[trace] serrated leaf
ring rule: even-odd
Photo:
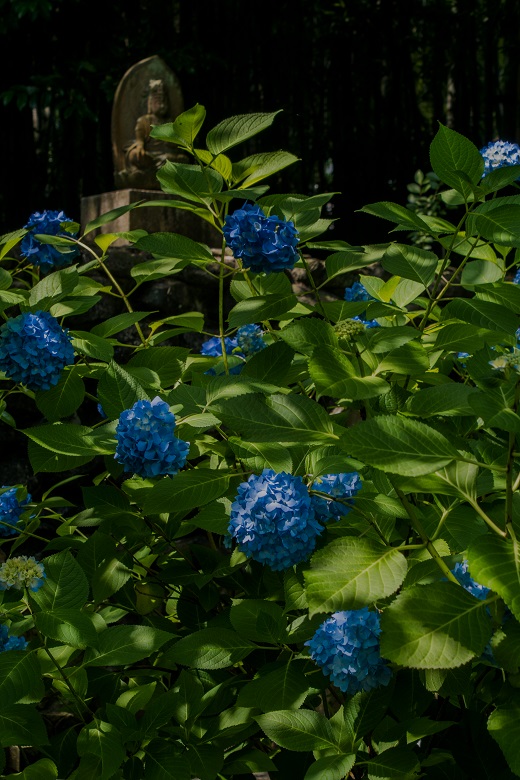
[[[486,534],[475,539],[468,548],[468,561],[472,577],[481,584],[489,588],[500,596],[511,610],[516,618],[520,620],[520,550],[516,541],[509,541],[490,534]]]
[[[41,610],[52,611],[56,609],[81,609],[86,603],[88,596],[88,582],[81,568],[69,551],[64,550],[43,560],[46,576],[43,586],[37,591],[31,594],[31,599],[39,606]]]
[[[282,710],[267,713],[256,717],[255,719],[267,736],[277,744],[290,750],[299,751],[334,749],[339,752],[338,747],[328,720],[318,712],[306,710],[293,711],[289,710]]]
[[[29,705],[17,704],[13,704],[5,707],[3,705],[0,714],[0,747],[7,747],[15,745],[22,746],[27,745],[34,746],[45,745],[49,743],[43,721],[35,708]]]
[[[293,662],[266,674],[261,674],[254,680],[241,688],[237,701],[238,706],[245,707],[256,707],[265,713],[275,710],[298,709],[303,703],[309,691],[309,684],[306,677],[301,668],[301,662]]]
[[[73,369],[69,370],[66,368],[63,372],[58,383],[46,391],[37,391],[35,395],[35,399],[37,407],[47,418],[51,422],[57,421],[63,417],[67,417],[75,412],[81,404],[85,395],[85,389],[83,381],[77,372]]]
[[[427,585],[417,585],[402,592],[383,612],[381,619],[381,652],[382,656],[402,666],[421,669],[449,669],[458,667],[482,653],[491,633],[491,623],[486,611],[485,603],[470,595],[465,589],[450,582],[438,582]]]
[[[208,628],[193,633],[177,642],[169,651],[169,655],[176,663],[197,669],[223,669],[238,663],[255,649],[256,645],[241,637],[236,633],[227,629],[218,629]]]
[[[99,634],[98,649],[88,649],[84,658],[84,665],[93,666],[125,666],[146,658],[159,649],[168,641],[173,639],[174,635],[149,626],[129,625],[121,625],[107,628]]]
[[[256,296],[241,301],[234,306],[230,312],[228,320],[230,327],[240,327],[247,324],[265,320],[281,318],[296,305],[297,300],[294,294],[291,292],[287,294],[276,294]]]
[[[392,780],[397,777],[400,780],[409,780],[413,777],[420,777],[416,773],[420,768],[419,760],[413,752],[399,747],[390,748],[364,763],[367,769],[370,780]]]
[[[488,730],[490,734],[500,747],[509,766],[516,776],[520,776],[520,702],[516,693],[506,704],[500,704],[490,715],[488,721]]]
[[[148,395],[136,379],[113,360],[102,374],[98,384],[98,397],[104,412],[109,419],[117,419],[122,412],[130,408],[139,400],[149,400]]]
[[[366,205],[360,210],[366,213],[391,221],[396,222],[405,226],[409,229],[422,231],[430,233],[428,225],[420,217],[410,210],[396,203],[384,201]]]
[[[87,613],[70,609],[57,608],[51,611],[42,611],[35,614],[35,623],[41,633],[45,636],[73,647],[84,648],[97,645],[97,634],[93,622]]]
[[[360,609],[392,594],[399,588],[407,573],[407,563],[405,557],[397,550],[363,538],[344,537],[334,541],[312,556],[310,568],[304,573],[310,616],[320,612],[332,612],[341,610]]]
[[[2,707],[19,702],[23,699],[29,702],[39,702],[44,695],[45,691],[40,666],[36,654],[30,651],[22,652],[13,649],[12,651],[5,651],[0,654],[0,699]]]
[[[436,268],[439,261],[436,255],[431,252],[415,247],[398,244],[391,244],[386,251],[383,257],[382,265],[384,269],[395,275],[418,282],[427,287],[431,284],[435,275]]]
[[[252,137],[265,129],[271,125],[275,117],[280,111],[268,113],[255,113],[233,116],[221,122],[209,131],[206,138],[206,143],[209,150],[213,155],[217,155]]]
[[[94,326],[91,331],[94,334],[102,338],[107,338],[116,334],[130,327],[141,320],[149,314],[149,312],[126,312],[110,318]]]
[[[473,195],[473,185],[477,184],[481,178],[484,170],[484,160],[477,147],[461,134],[439,123],[439,129],[430,147],[430,160],[434,171],[444,183],[461,193],[467,198]]]
[[[446,465],[460,454],[444,436],[426,424],[402,417],[379,417],[359,423],[347,431],[342,438],[343,445],[349,453],[370,465],[388,472],[409,476],[417,476],[434,472]]]
[[[328,756],[324,757],[317,760],[310,766],[305,775],[304,780],[343,780],[347,775],[355,764],[356,758],[355,754],[346,754],[348,755]]]
[[[207,504],[223,495],[227,491],[231,474],[230,472],[200,468],[182,472],[172,477],[167,477],[159,481],[148,493],[145,499],[145,512],[151,514],[158,514],[164,512],[183,512]]]

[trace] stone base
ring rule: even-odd
[[[88,234],[86,239],[91,240],[100,233],[128,232],[139,229],[145,230],[149,233],[162,232],[175,232],[211,246],[221,246],[220,233],[207,222],[189,211],[176,208],[151,206],[133,209],[110,223],[104,225]],[[108,211],[140,201],[182,200],[176,196],[167,195],[157,190],[135,189],[122,189],[81,198],[81,223],[83,228],[90,222]],[[119,238],[113,245],[118,246],[127,246],[130,242]]]

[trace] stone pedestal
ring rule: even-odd
[[[88,234],[86,239],[91,240],[100,233],[127,232],[138,229],[143,229],[149,233],[162,232],[172,232],[181,234],[210,246],[221,246],[221,238],[220,233],[207,222],[189,211],[163,206],[137,207],[113,221],[104,225]],[[178,197],[165,194],[157,190],[133,189],[122,189],[81,198],[81,223],[83,228],[90,222],[108,211],[140,201],[179,200]],[[129,242],[123,239],[118,239],[114,246],[127,246]]]

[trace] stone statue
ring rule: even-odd
[[[176,76],[159,57],[154,56],[140,62],[133,66],[124,76],[116,92],[112,116],[112,143],[113,147],[115,184],[117,188],[161,189],[155,173],[167,160],[186,161],[185,156],[173,145],[150,137],[151,126],[173,121],[183,110],[183,98]]]

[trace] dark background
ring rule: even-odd
[[[319,0],[246,2],[231,0],[0,0],[1,25],[0,115],[3,185],[0,197],[0,233],[23,226],[31,212],[45,208],[64,209],[72,219],[79,219],[79,197],[113,189],[109,118],[115,88],[126,70],[139,60],[157,53],[179,75],[187,108],[199,101],[208,109],[205,132],[222,119],[237,113],[283,109],[272,128],[252,143],[233,150],[232,156],[284,148],[303,159],[273,183],[277,191],[337,191],[333,216],[342,218],[333,235],[357,244],[384,239],[387,227],[370,217],[353,213],[365,203],[385,199],[406,201],[406,187],[418,167],[429,171],[428,147],[439,120],[471,138],[479,147],[498,137],[520,142],[519,80],[520,4],[514,0]]]

